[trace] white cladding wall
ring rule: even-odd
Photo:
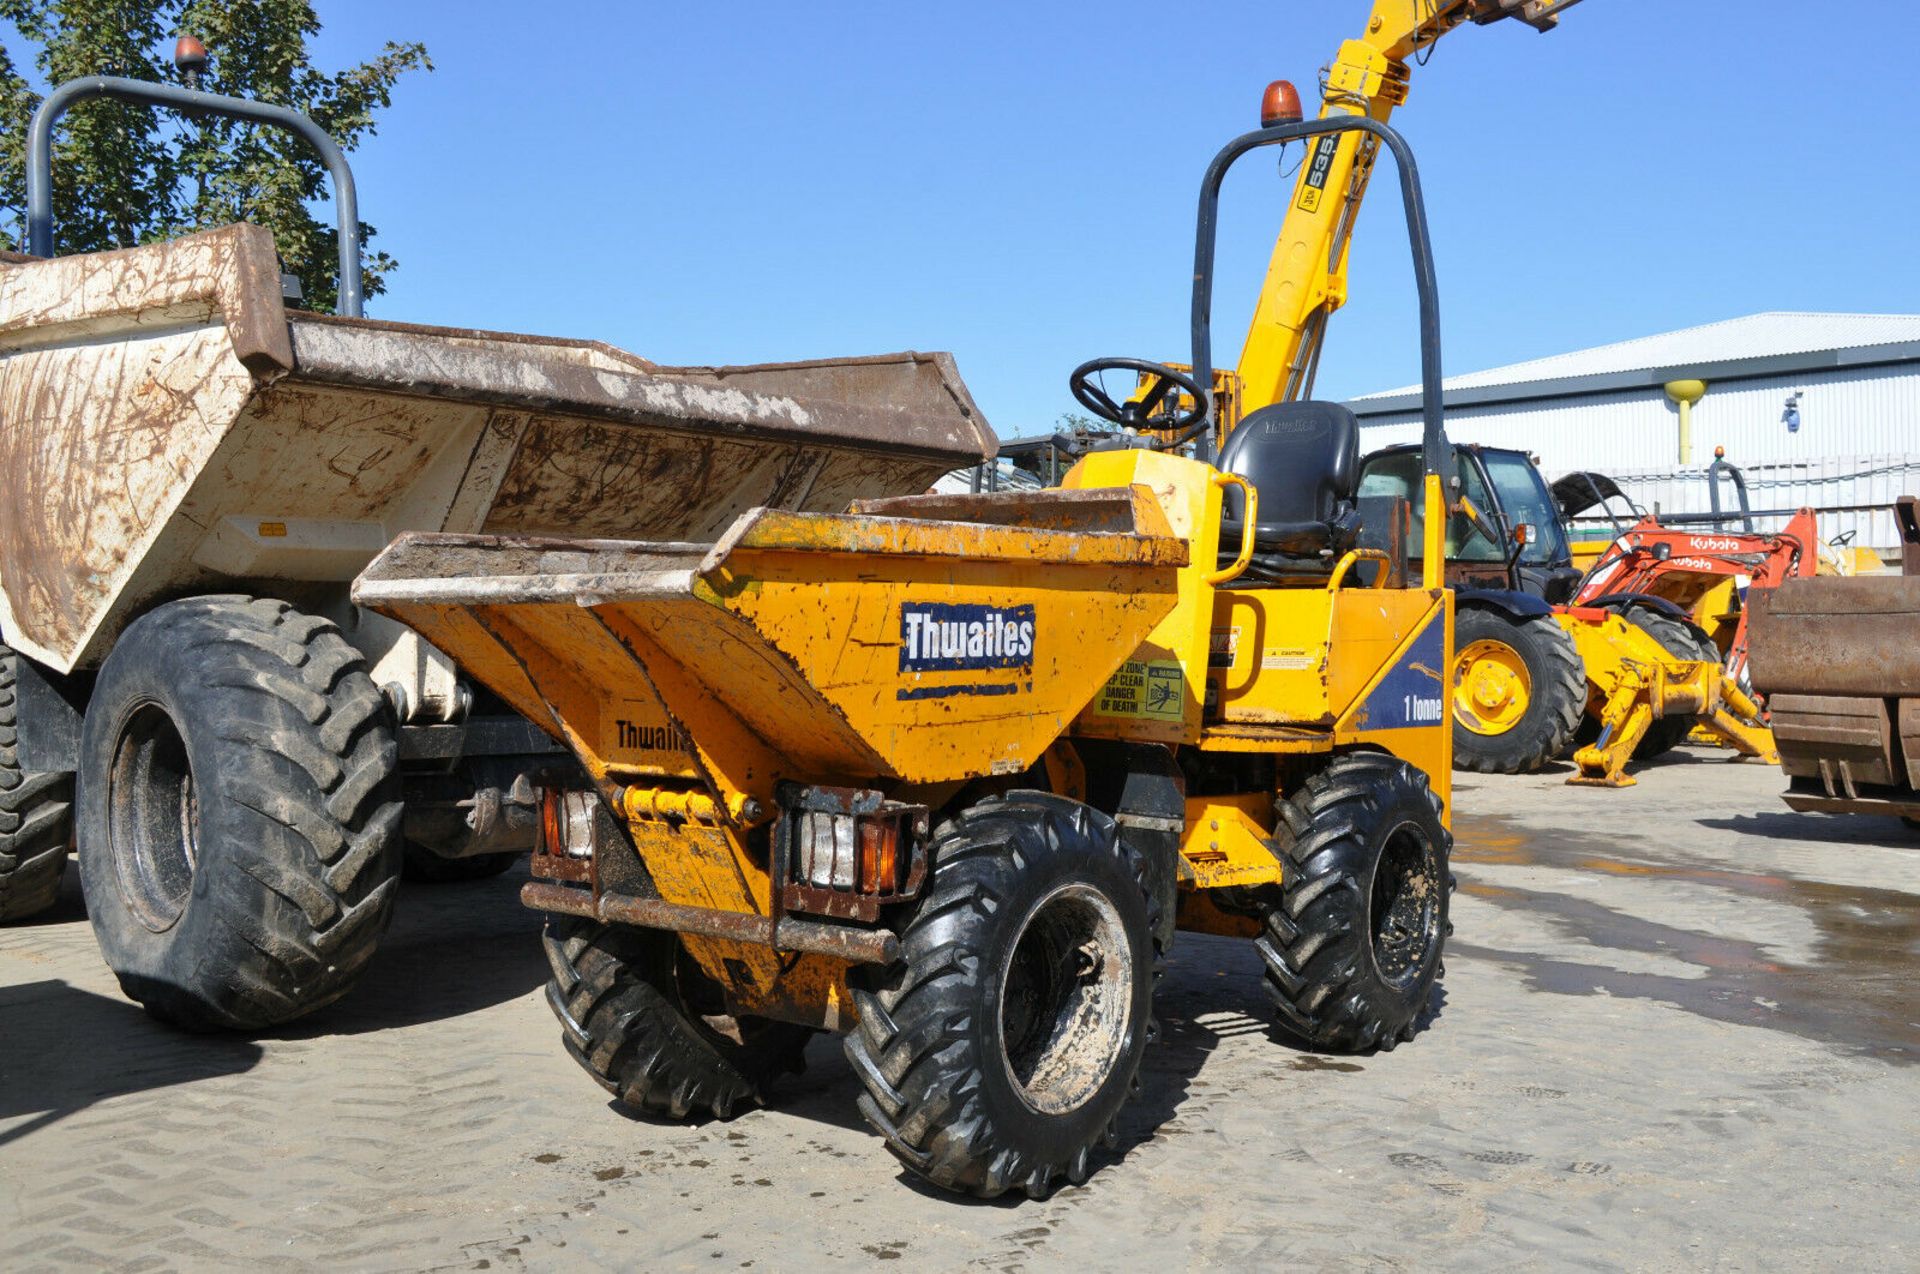
[[[1456,441],[1525,449],[1538,455],[1548,481],[1574,469],[1591,469],[1612,475],[1641,505],[1676,512],[1710,508],[1704,474],[1717,445],[1746,473],[1754,507],[1885,505],[1902,493],[1920,494],[1920,366],[1905,364],[1875,368],[1807,372],[1712,384],[1693,412],[1692,463],[1678,464],[1678,413],[1659,388],[1577,397],[1458,407],[1447,412],[1448,433]],[[1899,543],[1891,515],[1835,512],[1820,519],[1827,537],[1857,530],[1860,542],[1886,551]],[[1362,449],[1419,439],[1416,413],[1363,418]],[[1799,431],[1790,433],[1785,418],[1788,397],[1799,392]]]

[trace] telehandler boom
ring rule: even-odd
[[[1347,271],[1354,226],[1378,156],[1379,142],[1368,134],[1326,134],[1313,140],[1302,163],[1237,365],[1221,389],[1231,399],[1229,420],[1272,403],[1311,397],[1328,318],[1347,300]],[[1410,66],[1444,36],[1469,22],[1484,24],[1511,17],[1546,32],[1577,0],[1375,0],[1362,35],[1344,42],[1324,74],[1320,117],[1361,116],[1385,123],[1408,95]]]

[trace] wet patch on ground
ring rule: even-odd
[[[1682,977],[1623,971],[1592,963],[1475,945],[1464,934],[1449,945],[1450,955],[1493,960],[1521,970],[1534,990],[1571,995],[1608,994],[1661,1001],[1710,1019],[1790,1033],[1852,1053],[1906,1065],[1920,1064],[1920,981],[1913,973],[1920,956],[1920,894],[1810,880],[1779,872],[1743,871],[1672,860],[1640,847],[1628,854],[1613,840],[1588,833],[1523,829],[1499,815],[1463,815],[1456,819],[1455,862],[1463,894],[1544,918],[1558,931],[1599,948],[1671,957],[1703,970],[1702,977]],[[1499,871],[1475,871],[1479,868],[1544,867],[1643,883],[1680,882],[1722,889],[1746,898],[1795,907],[1808,918],[1817,936],[1814,958],[1804,963],[1785,962],[1768,946],[1694,928],[1672,925],[1579,897],[1498,883]]]

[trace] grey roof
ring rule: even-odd
[[[1447,406],[1510,401],[1645,387],[1678,378],[1732,379],[1810,369],[1920,361],[1920,316],[1789,312],[1767,312],[1446,378],[1443,386]],[[1361,396],[1348,404],[1362,416],[1409,411],[1419,406],[1418,385]]]

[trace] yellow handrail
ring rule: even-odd
[[[1347,551],[1337,563],[1328,581],[1327,591],[1335,591],[1340,587],[1345,576],[1357,561],[1368,560],[1380,562],[1384,565],[1372,587],[1386,587],[1388,572],[1384,567],[1391,559],[1385,551],[1370,548],[1358,548]]]
[[[1245,499],[1241,544],[1238,556],[1230,566],[1215,571],[1204,578],[1208,585],[1217,585],[1233,580],[1245,571],[1254,556],[1258,509],[1258,493],[1245,478],[1237,474],[1215,473],[1211,479],[1216,486],[1238,485],[1243,492]]]

